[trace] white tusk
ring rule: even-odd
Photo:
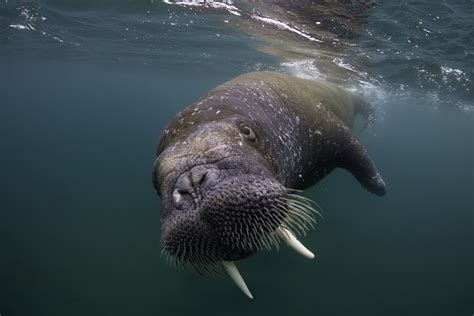
[[[253,297],[246,284],[236,266],[233,261],[222,261],[222,266],[223,264],[224,269],[228,274],[230,277],[240,289],[243,293],[251,299],[253,299]]]
[[[294,235],[292,232],[287,229],[283,227],[279,227],[276,231],[278,235],[286,244],[297,252],[306,257],[310,259],[312,259],[315,257],[313,253],[306,248]]]

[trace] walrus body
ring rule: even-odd
[[[255,72],[240,76],[217,87],[195,103],[186,108],[171,121],[162,134],[153,173],[155,187],[162,199],[162,242],[165,255],[172,261],[187,266],[208,266],[242,258],[262,248],[267,248],[280,241],[287,241],[283,229],[293,239],[293,233],[303,233],[312,220],[309,204],[291,193],[290,189],[304,189],[314,184],[338,166],[349,170],[366,189],[378,195],[385,194],[385,184],[367,153],[351,132],[354,116],[358,113],[367,114],[367,106],[361,99],[338,87],[324,82],[301,79],[274,72]]]
[[[355,115],[361,113],[367,117],[368,105],[362,99],[337,86],[321,81],[307,80],[273,72],[256,72],[240,76],[222,85],[209,94],[209,98],[215,99],[216,108],[221,108],[247,117],[254,122],[256,129],[261,129],[265,134],[262,138],[264,147],[262,151],[274,167],[274,173],[277,180],[287,187],[298,189],[304,189],[314,184],[336,167],[346,168],[353,173],[363,186],[372,192],[380,195],[384,193],[384,183],[364,149],[351,133]],[[228,97],[230,102],[219,105],[220,97],[224,100]]]

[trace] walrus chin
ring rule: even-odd
[[[233,261],[244,258],[259,250],[278,248],[281,241],[299,253],[308,258],[314,258],[314,254],[299,242],[296,236],[305,235],[308,229],[314,227],[315,221],[315,214],[319,214],[311,200],[295,194],[293,190],[287,189],[274,179],[246,174],[225,179],[217,184],[204,198],[200,191],[200,186],[196,186],[194,191],[196,196],[196,211],[182,213],[173,217],[172,222],[164,225],[166,228],[162,235],[162,252],[165,259],[168,263],[176,267],[194,270],[202,274],[227,272],[231,278],[236,284],[248,297],[253,298]]]

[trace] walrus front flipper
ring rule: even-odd
[[[345,136],[347,144],[338,155],[337,162],[337,166],[345,169],[351,172],[364,188],[377,195],[382,196],[386,193],[386,185],[372,160],[363,146],[352,134],[348,129]]]

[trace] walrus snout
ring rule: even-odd
[[[203,198],[203,194],[202,193],[203,189],[209,189],[217,184],[220,174],[220,170],[214,166],[206,166],[200,165],[192,168],[190,171],[186,172],[179,176],[176,182],[175,188],[172,194],[172,199],[174,207],[178,209],[185,209],[191,207],[197,208]]]
[[[171,197],[172,203],[164,203],[163,207],[171,208],[163,221],[162,242],[166,254],[172,257],[171,260],[187,266],[197,266],[218,264],[223,260],[235,260],[243,258],[260,249],[276,244],[276,240],[270,235],[289,217],[286,204],[287,189],[275,180],[267,177],[248,174],[230,175],[212,165],[195,166],[189,171],[184,173],[178,177],[175,188]],[[220,173],[224,173],[223,177],[219,178]]]
[[[181,190],[189,190],[173,198],[178,200],[181,209],[177,212],[171,213],[162,224],[163,228],[162,238],[163,252],[170,263],[187,268],[191,268],[205,273],[222,269],[222,262],[233,261],[247,257],[259,250],[275,247],[282,241],[288,244],[307,257],[314,257],[312,253],[302,246],[296,246],[290,239],[297,235],[304,234],[314,221],[314,209],[301,197],[294,195],[274,178],[250,174],[242,174],[226,177],[213,183],[214,169],[208,166],[198,166],[183,174],[178,178],[177,185]],[[199,189],[202,185],[208,187],[206,193],[199,196]],[[188,198],[187,204],[179,201]]]

